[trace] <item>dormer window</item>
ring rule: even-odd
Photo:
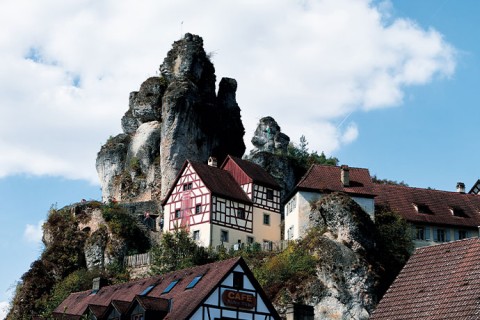
[[[424,204],[414,204],[415,208],[416,209],[418,213],[423,214],[433,214],[433,213],[429,207],[428,205]]]
[[[454,207],[450,208],[450,210],[453,216],[460,217],[468,217],[465,213],[465,211],[461,208],[457,207]]]

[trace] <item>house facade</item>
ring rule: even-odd
[[[280,240],[280,188],[273,178],[260,166],[241,159],[229,156],[219,169],[216,165],[216,161],[211,158],[208,165],[196,162],[186,161],[173,184],[163,203],[164,209],[164,224],[163,231],[170,232],[178,228],[186,228],[198,244],[206,247],[222,245],[228,247],[255,243],[272,243]]]
[[[311,203],[318,201],[325,195],[334,192],[343,192],[350,196],[373,220],[375,204],[374,200],[373,185],[368,169],[360,168],[351,168],[347,166],[336,166],[312,165],[305,175],[301,179],[291,194],[287,199],[284,209],[285,221],[285,239],[292,240],[302,238],[310,226],[309,215],[311,211]]]
[[[237,319],[254,320],[272,320],[281,319],[242,258],[235,258],[227,260],[177,271],[166,274],[115,285],[100,287],[96,286],[91,290],[70,294],[54,311],[53,315],[55,319],[81,319],[85,318],[95,320],[119,319],[146,320],[172,319],[225,320]]]
[[[376,200],[376,205],[393,211],[399,214],[410,224],[413,239],[415,247],[419,247],[479,236],[478,229],[480,225],[480,197],[475,194],[466,194],[464,190],[464,185],[460,182],[457,186],[457,192],[452,192],[395,185],[388,185],[374,184],[374,190],[377,195]]]

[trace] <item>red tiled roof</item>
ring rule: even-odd
[[[421,319],[433,320],[438,319],[480,319],[480,310],[479,306],[480,296],[480,239],[476,238],[462,240],[433,246],[424,247],[417,249],[380,302],[370,319],[372,320]]]
[[[377,195],[375,199],[376,205],[380,205],[387,206],[394,211],[398,213],[409,222],[431,224],[460,226],[467,227],[476,227],[480,225],[480,196],[471,194],[408,187],[404,186],[374,184],[374,190]],[[414,205],[419,205],[428,206],[432,214],[418,213]],[[454,208],[462,209],[466,217],[453,216],[451,209]]]
[[[57,315],[64,313],[71,315],[82,315],[89,304],[94,304],[98,306],[108,306],[112,300],[131,301],[149,286],[157,284],[147,295],[148,297],[172,299],[172,308],[165,319],[186,319],[190,313],[194,311],[210,293],[239,262],[243,263],[240,257],[227,260],[172,272],[167,274],[110,286],[103,287],[95,294],[91,294],[92,290],[74,293],[70,294],[54,311]],[[185,289],[188,284],[198,275],[203,275],[202,279],[191,289]],[[180,280],[169,293],[162,294],[165,288],[174,280]]]
[[[304,176],[297,185],[297,189],[312,190],[327,192],[338,191],[353,195],[362,195],[372,197],[374,196],[373,187],[373,183],[368,169],[349,167],[349,177],[350,183],[348,187],[343,186],[341,179],[341,167],[336,166],[316,165],[312,165]]]
[[[233,156],[229,155],[222,166],[223,168],[229,157],[233,161],[244,171],[246,175],[250,177],[254,183],[274,188],[275,189],[279,189],[281,188],[274,178],[263,168],[259,165],[250,161],[246,160]]]
[[[251,199],[247,195],[234,179],[229,172],[219,168],[196,162],[188,161],[208,189],[215,195],[228,198],[246,203],[252,203]]]

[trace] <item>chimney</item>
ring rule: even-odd
[[[348,187],[350,186],[349,171],[349,167],[346,165],[342,165],[341,168],[341,181],[344,187]]]
[[[465,192],[465,184],[462,182],[457,182],[456,189],[458,193],[460,193],[464,194]]]
[[[92,294],[94,294],[98,292],[101,288],[107,284],[105,278],[98,277],[93,279]]]
[[[208,160],[208,165],[213,167],[217,167],[217,159],[215,157],[211,156],[210,156]]]

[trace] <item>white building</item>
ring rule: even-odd
[[[350,196],[373,220],[374,216],[374,209],[375,205],[374,200],[373,184],[368,169],[360,168],[350,168],[347,166],[336,166],[312,165],[287,199],[284,212],[285,216],[285,239],[290,240],[301,238],[310,227],[309,215],[311,211],[311,203],[318,201],[325,195],[334,192],[343,192]]]

